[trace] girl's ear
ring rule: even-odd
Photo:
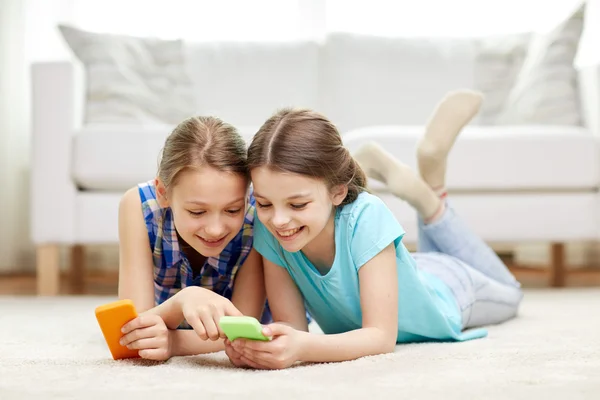
[[[155,178],[155,184],[157,196],[157,200],[161,208],[165,208],[169,207],[169,202],[167,198],[167,191],[165,186],[159,177]]]
[[[333,187],[331,191],[331,200],[334,206],[337,206],[341,204],[346,197],[348,192],[348,188],[347,185],[338,185],[334,187]]]

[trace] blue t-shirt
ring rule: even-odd
[[[302,294],[308,311],[314,318],[324,333],[331,334],[351,331],[362,327],[362,315],[360,303],[359,278],[358,270],[390,244],[394,243],[396,252],[398,283],[398,326],[397,343],[408,342],[466,340],[485,336],[487,332],[484,328],[461,333],[461,314],[452,292],[439,278],[418,269],[414,260],[402,242],[404,231],[394,216],[381,199],[363,191],[353,203],[337,209],[335,217],[335,240],[336,252],[333,264],[327,274],[322,275],[301,251],[293,253],[286,251],[259,220],[255,220],[254,246],[259,253],[272,262],[286,268]]]

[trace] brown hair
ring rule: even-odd
[[[361,192],[365,191],[367,179],[364,172],[343,145],[341,137],[335,125],[322,115],[314,111],[303,109],[286,108],[277,112],[265,122],[255,135],[248,150],[248,162],[250,170],[263,166],[276,170],[290,172],[324,180],[329,189],[341,184],[348,186],[348,193],[341,205],[345,205],[354,201]]]
[[[178,124],[167,138],[161,154],[158,170],[158,176],[167,188],[176,184],[178,176],[183,170],[205,166],[211,167],[219,171],[235,173],[249,180],[246,145],[244,140],[233,126],[215,117],[198,116],[189,118]]]

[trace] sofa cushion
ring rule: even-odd
[[[139,183],[154,178],[156,174],[161,151],[164,145],[165,140],[172,130],[174,126],[162,125],[140,127],[126,125],[122,126],[85,127],[75,132],[72,141],[73,146],[72,177],[79,188],[85,190],[114,191],[124,191]],[[249,142],[258,128],[254,127],[237,127],[240,134]]]
[[[447,182],[448,190],[465,191],[505,191],[576,190],[597,189],[600,185],[600,156],[597,137],[584,128],[563,126],[523,126],[467,126],[459,137],[449,157]],[[417,141],[423,132],[423,126],[380,126],[351,131],[344,135],[344,143],[352,151],[365,142],[375,140],[396,157],[414,168],[416,164],[415,150]]]
[[[475,43],[475,52],[474,83],[473,88],[483,93],[485,100],[482,104],[476,119],[477,123],[483,125],[496,125],[499,115],[504,111],[508,97],[518,78],[520,71],[527,56],[527,50],[533,34],[527,33],[499,35],[479,38]]]
[[[321,101],[319,110],[333,120],[342,131],[380,124],[423,124],[439,100],[450,90],[463,87],[473,88],[474,78],[474,45],[472,40],[447,39],[391,38],[344,33],[335,33],[328,36],[324,44],[320,68]]]
[[[259,126],[273,113],[279,108],[293,106],[316,108],[319,94],[318,79],[319,44],[311,41],[290,41],[288,42],[233,42],[187,43],[185,47],[188,73],[192,80],[198,113],[202,115],[215,115],[236,126]]]
[[[104,123],[177,123],[195,113],[194,99],[190,81],[186,73],[182,40],[166,40],[87,32],[67,26],[61,25],[59,29],[68,45],[76,56],[84,65],[86,73],[85,124]]]
[[[376,125],[404,125],[425,123],[437,103],[448,91],[466,87],[484,93],[485,100],[479,114],[471,124],[492,125],[518,125],[523,124],[558,125],[580,125],[581,121],[577,95],[576,71],[573,62],[582,27],[582,8],[550,32],[507,34],[484,37],[451,38],[429,37],[379,37],[349,33],[335,33],[328,35],[324,43],[320,65],[321,98],[319,110],[329,117],[344,131]]]
[[[520,191],[597,189],[600,185],[600,155],[596,138],[586,130],[578,127],[538,126],[490,127],[475,126],[465,128],[450,155],[447,184],[451,191],[488,191],[509,190]],[[80,129],[73,138],[73,154],[72,175],[78,187],[87,190],[123,191],[156,175],[160,151],[172,127],[159,125],[142,129],[129,126],[107,128],[91,127]],[[375,140],[401,160],[415,168],[416,164],[415,151],[416,143],[423,130],[423,126],[380,126],[355,130],[344,134],[344,143],[352,151],[366,141]],[[237,127],[248,144],[258,127]],[[382,186],[373,181],[375,190],[380,190]]]
[[[519,74],[495,123],[512,125],[528,124],[582,125],[582,121],[578,98],[578,90],[577,71],[573,66],[583,28],[583,12],[585,5],[583,5],[572,15],[549,32],[539,33],[534,35],[528,47],[526,56]]]

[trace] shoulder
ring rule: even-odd
[[[366,206],[370,205],[383,206],[385,207],[385,204],[381,198],[377,196],[367,192],[361,192],[358,196],[356,201],[353,203],[358,203],[360,207],[361,206]]]
[[[361,192],[355,201],[344,206],[340,211],[339,215],[348,222],[349,226],[353,227],[360,220],[365,217],[375,218],[377,219],[390,216],[392,213],[382,200],[376,196],[366,192]]]
[[[121,213],[125,212],[128,213],[141,210],[142,201],[138,189],[138,185],[129,189],[125,192],[121,198],[119,205],[119,209]]]
[[[153,217],[156,215],[162,215],[163,208],[160,205],[157,196],[156,187],[154,181],[155,180],[151,180],[137,185],[138,194],[140,198],[142,210],[145,218]]]
[[[141,183],[127,190],[122,197],[120,201],[119,210],[120,214],[125,215],[132,215],[137,216],[142,215],[146,223],[158,219],[162,214],[162,209],[160,206],[156,197],[156,189],[152,180],[147,182]]]
[[[157,198],[156,191],[156,187],[154,181],[155,180],[151,180],[146,182],[140,183],[130,190],[136,190],[139,194],[139,195],[143,202],[149,200],[156,200]]]
[[[347,236],[359,241],[367,237],[369,241],[378,238],[398,237],[404,235],[404,230],[396,217],[382,199],[367,192],[362,192],[355,201],[343,207],[340,211],[338,225],[347,232]]]
[[[352,258],[357,269],[359,269],[367,262],[382,251],[393,242],[397,248],[405,232],[389,208],[379,197],[365,192],[360,194],[354,202],[344,206],[340,213],[340,226],[342,230],[340,237],[349,247]]]

